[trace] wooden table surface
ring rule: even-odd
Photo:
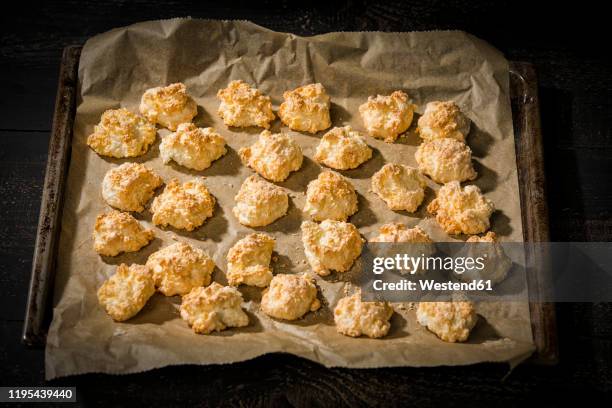
[[[607,40],[605,14],[583,4],[564,10],[537,10],[532,3],[448,1],[389,2],[379,5],[356,1],[328,2],[318,7],[293,1],[283,3],[218,1],[205,6],[179,2],[129,1],[55,1],[41,4],[18,3],[19,13],[3,13],[0,42],[0,280],[0,386],[35,386],[44,384],[44,351],[23,348],[20,338],[38,215],[60,56],[63,46],[84,43],[89,37],[112,28],[143,20],[181,16],[229,19],[247,19],[271,29],[305,35],[342,30],[373,30],[400,31],[460,28],[489,41],[510,59],[534,62],[539,76],[541,106],[552,241],[608,241],[612,236],[612,73]],[[506,367],[497,365],[424,369],[408,368],[366,370],[328,369],[292,356],[272,355],[229,366],[175,367],[129,376],[90,375],[53,381],[51,385],[77,386],[79,402],[90,405],[127,405],[139,401],[151,406],[186,405],[394,405],[414,403],[422,405],[512,405],[535,398],[549,402],[598,396],[612,392],[612,307],[608,304],[563,304],[557,305],[561,361],[556,367],[519,366],[509,375]]]

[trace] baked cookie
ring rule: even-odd
[[[376,97],[370,96],[367,102],[363,104],[359,107],[361,118],[370,136],[382,139],[388,143],[393,143],[399,135],[405,132],[409,127],[412,121],[414,112],[414,105],[410,103],[407,94],[401,91],[395,91],[389,96],[377,95]]]
[[[321,305],[317,297],[318,291],[313,278],[306,274],[298,275],[278,274],[273,277],[268,288],[263,293],[261,304],[261,309],[265,314],[274,318],[288,320],[295,320],[303,316],[310,311],[315,311],[319,309]]]
[[[305,221],[301,224],[302,238],[306,257],[310,265],[315,272],[322,276],[330,275],[332,269],[338,272],[344,272],[348,271],[354,262],[360,256],[362,249],[363,241],[356,227],[352,224],[344,222],[331,220],[325,220],[319,224],[311,221]]]
[[[211,280],[211,275],[214,269],[215,265],[212,259],[202,250],[184,242],[178,242],[166,247],[165,247],[150,255],[146,263],[153,273],[153,276],[157,290],[167,296],[184,295],[196,287],[205,286],[209,285]]]
[[[291,91],[286,91],[283,95],[284,101],[280,106],[278,113],[281,120],[285,125],[294,130],[312,133],[327,129],[331,126],[330,113],[330,99],[321,83],[316,83],[299,87]]]
[[[146,153],[150,145],[155,141],[156,135],[156,129],[154,125],[144,118],[139,115],[135,114],[123,108],[104,111],[102,115],[99,124],[94,127],[94,132],[87,139],[87,144],[97,153],[103,156],[107,156],[117,158],[122,158],[139,156]]]
[[[180,312],[181,318],[189,324],[195,333],[202,334],[208,334],[214,331],[221,331],[231,327],[243,327],[248,325],[249,321],[248,316],[241,307],[243,302],[242,294],[235,288],[221,285],[214,281],[210,286],[193,288],[189,293],[182,297],[182,302],[180,308]]]
[[[128,211],[143,212],[145,204],[149,201],[154,194],[155,189],[163,184],[163,180],[153,171],[144,165],[136,163],[125,163],[117,167],[110,169],[105,175],[102,184],[102,195],[105,201],[111,206],[119,209],[123,211]]]
[[[176,132],[164,137],[159,147],[161,157],[164,163],[168,163],[173,160],[180,165],[190,169],[201,171],[211,166],[212,162],[218,159],[226,153],[226,143],[223,137],[215,132],[213,128],[198,128],[194,123],[184,123],[179,125]]]
[[[216,201],[205,185],[203,179],[196,178],[192,180],[181,184],[178,179],[174,179],[169,182],[162,193],[154,199],[151,207],[151,211],[153,215],[152,220],[155,225],[165,226],[169,225],[175,228],[191,231],[203,224],[206,219],[212,217]]]
[[[442,340],[448,342],[462,342],[467,340],[472,329],[475,325],[478,317],[472,302],[464,301],[454,301],[452,302],[419,302],[416,312],[417,321],[422,325],[432,332]]]
[[[473,167],[471,149],[464,143],[451,138],[440,138],[423,142],[416,151],[415,156],[420,171],[429,176],[437,183],[442,184],[452,181],[463,181],[476,179],[477,174]]]
[[[265,226],[270,224],[287,213],[289,201],[288,195],[284,189],[264,180],[257,175],[251,175],[244,181],[235,197],[236,206],[231,210],[241,224],[250,227],[258,227]]]
[[[217,96],[221,102],[218,110],[218,114],[227,126],[242,127],[258,126],[268,129],[271,123],[275,118],[272,108],[270,97],[263,95],[260,91],[241,80],[235,80],[230,82],[227,88],[218,90]]]
[[[318,162],[334,169],[345,170],[356,168],[368,160],[372,157],[372,149],[368,146],[363,137],[349,126],[336,127],[327,132],[322,138],[316,150],[314,159]]]
[[[104,307],[107,314],[115,321],[125,321],[136,315],[145,305],[155,291],[154,281],[150,270],[146,266],[134,264],[128,267],[126,264],[122,264],[117,267],[116,273],[103,283],[97,293],[99,304]]]
[[[317,179],[311,181],[308,185],[306,193],[306,202],[303,211],[316,221],[321,221],[328,219],[339,221],[345,221],[358,210],[358,199],[353,185],[346,179],[338,173],[331,171],[324,171],[319,174]]]
[[[488,230],[490,226],[489,218],[495,210],[494,204],[487,198],[483,196],[479,188],[473,185],[466,186],[462,189],[458,181],[453,181],[446,184],[439,189],[436,198],[428,205],[427,209],[431,214],[435,215],[438,223],[444,230],[447,234],[476,234],[484,232]]]
[[[482,258],[484,266],[481,270],[474,268],[469,269],[465,268],[454,270],[454,275],[460,280],[466,282],[471,282],[477,280],[489,280],[492,285],[499,283],[507,277],[508,273],[512,266],[512,261],[505,252],[503,247],[498,241],[497,235],[494,232],[490,231],[483,236],[479,236],[475,235],[468,238],[464,247],[455,257],[469,257],[474,259],[478,257]]]
[[[151,122],[156,123],[173,131],[175,131],[180,124],[190,122],[197,114],[197,103],[187,94],[185,85],[182,83],[176,83],[163,87],[157,87],[149,89],[142,95],[139,111]]]
[[[391,325],[389,321],[394,311],[387,302],[362,302],[360,293],[358,292],[351,296],[345,297],[339,300],[334,310],[334,319],[338,333],[352,337],[358,337],[364,335],[371,338],[380,338],[385,336],[388,332]]]
[[[153,229],[145,229],[131,214],[113,210],[112,211],[97,216],[93,232],[94,250],[101,255],[106,256],[115,256],[123,252],[133,252],[137,251],[148,244],[155,236]]]
[[[425,196],[425,189],[426,183],[425,179],[419,171],[412,167],[404,165],[388,163],[372,176],[372,191],[378,195],[387,205],[392,210],[404,210],[410,212],[415,212],[422,202]]]
[[[277,182],[284,181],[292,171],[297,171],[301,167],[303,159],[302,150],[295,140],[284,134],[274,134],[269,131],[264,130],[260,135],[257,141],[249,147],[244,147],[239,150],[239,154],[242,161],[246,166],[250,167],[266,179]]]
[[[465,141],[470,129],[470,121],[453,101],[435,101],[427,104],[423,115],[419,118],[417,131],[421,138],[427,141],[440,138],[450,138],[455,139],[461,142]]]
[[[268,235],[261,233],[253,233],[238,241],[229,251],[227,255],[227,270],[226,275],[229,285],[233,286],[237,286],[241,284],[260,287],[264,287],[268,286],[273,276],[270,264],[275,243],[275,239]]]

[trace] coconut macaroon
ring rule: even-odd
[[[175,83],[164,87],[157,87],[149,89],[143,94],[139,108],[141,113],[151,122],[156,123],[173,131],[175,131],[180,124],[190,122],[197,114],[197,103],[187,94],[185,85],[182,83]]]
[[[474,169],[472,163],[472,153],[470,148],[464,143],[451,138],[440,138],[423,142],[418,148],[415,155],[420,171],[429,176],[436,182],[442,184],[452,181],[460,181],[472,180],[477,177],[477,173]]]
[[[183,183],[176,179],[171,180],[167,185],[162,193],[154,199],[151,207],[151,211],[153,215],[152,220],[155,225],[165,226],[169,225],[175,228],[191,231],[203,224],[206,219],[212,217],[216,201],[205,185],[203,179],[197,178],[190,181]]]
[[[94,127],[94,132],[87,139],[87,144],[97,153],[103,156],[107,156],[117,158],[122,158],[139,156],[146,153],[150,145],[155,141],[156,135],[156,129],[154,125],[140,115],[135,114],[124,108],[105,111],[102,115],[99,124]]]
[[[155,189],[163,184],[163,180],[153,171],[144,165],[136,163],[125,163],[117,167],[111,169],[105,174],[102,184],[102,195],[105,201],[111,206],[124,211],[131,211],[140,212],[144,210],[144,206],[151,198],[154,194]]]
[[[251,175],[244,181],[235,197],[236,206],[231,210],[241,224],[250,227],[262,227],[270,224],[287,213],[289,202],[288,195],[284,189],[264,180],[257,175]]]
[[[460,280],[466,282],[471,282],[475,280],[489,280],[492,285],[502,282],[507,277],[508,273],[512,266],[512,261],[505,252],[503,247],[499,242],[497,235],[494,232],[490,231],[483,236],[479,236],[475,235],[468,238],[464,247],[456,256],[476,258],[479,257],[483,259],[484,268],[480,269],[475,268],[469,269],[465,268],[460,271],[456,268],[453,274]]]
[[[303,316],[310,311],[315,311],[319,309],[321,305],[317,297],[318,291],[313,278],[306,274],[299,275],[279,274],[273,277],[268,288],[263,293],[261,304],[261,309],[265,314],[274,318],[288,320],[295,320]]]
[[[263,95],[260,91],[241,80],[234,80],[229,83],[228,87],[218,91],[217,96],[221,102],[218,110],[218,114],[227,126],[242,127],[258,126],[268,129],[270,126],[270,122],[274,120],[275,116],[272,110],[272,105],[270,97]]]
[[[181,318],[186,321],[195,333],[202,334],[208,334],[215,331],[221,331],[231,327],[243,327],[248,325],[249,321],[248,315],[243,311],[242,306],[243,300],[242,295],[235,287],[223,286],[214,281],[210,286],[204,287],[196,287],[183,297],[180,309]]]
[[[431,140],[441,138],[450,138],[455,139],[461,142],[465,141],[470,129],[470,121],[468,117],[461,112],[460,108],[452,101],[436,101],[427,103],[423,115],[419,118],[417,131],[420,137],[426,140]]]
[[[379,227],[379,235],[371,239],[370,242],[391,243],[425,243],[429,244],[434,242],[426,232],[418,226],[409,229],[405,224],[399,223],[388,223]]]
[[[319,224],[311,221],[305,221],[301,224],[302,238],[306,257],[310,265],[315,272],[321,276],[325,276],[330,274],[332,270],[339,272],[345,272],[349,270],[356,259],[360,256],[364,240],[361,237],[356,227],[352,224],[344,222],[331,220],[325,220]]]
[[[248,147],[244,147],[239,150],[239,155],[243,163],[254,170],[266,179],[277,182],[284,181],[292,171],[297,171],[301,167],[303,160],[302,150],[295,140],[284,134],[280,133],[275,134],[265,129],[254,144]]]
[[[356,168],[368,160],[372,157],[372,149],[368,146],[363,137],[349,126],[336,127],[327,132],[322,138],[316,150],[314,160],[331,168],[339,170],[347,170]]]
[[[419,302],[416,312],[417,321],[442,340],[448,342],[462,342],[467,340],[472,329],[476,325],[478,317],[472,302],[464,301],[454,301],[450,302]]]
[[[363,122],[370,136],[382,139],[388,143],[393,143],[399,135],[405,132],[409,127],[412,122],[414,111],[414,105],[410,103],[407,94],[401,91],[394,91],[391,95],[382,96],[384,95],[370,96],[367,102],[363,104],[358,108]]]
[[[358,202],[357,195],[353,186],[348,180],[336,172],[330,171],[324,171],[319,174],[317,179],[311,181],[308,185],[306,193],[306,202],[303,211],[316,221],[321,221],[328,219],[339,221],[345,221],[358,210]]]
[[[164,163],[168,163],[173,160],[180,165],[190,169],[201,171],[211,166],[212,162],[220,158],[227,152],[225,139],[211,128],[198,128],[194,123],[184,123],[179,125],[176,132],[164,137],[159,147],[161,157]]]
[[[404,210],[410,212],[415,212],[421,204],[425,196],[426,181],[423,175],[416,169],[412,167],[404,165],[388,163],[373,175],[371,184],[373,192],[377,194],[387,205],[392,210]]]
[[[97,293],[99,304],[104,307],[107,314],[115,321],[125,321],[136,315],[145,305],[155,291],[154,281],[151,272],[148,267],[134,264],[128,267],[126,264],[122,264],[117,267],[116,272],[107,280],[103,284],[99,289]]]
[[[248,235],[236,243],[229,251],[227,255],[227,269],[226,276],[229,285],[236,286],[243,284],[251,286],[262,287],[268,286],[273,276],[270,264],[275,243],[275,239],[267,234],[259,233],[254,233]]]
[[[358,292],[350,296],[345,297],[339,300],[334,310],[334,319],[338,333],[352,337],[358,337],[364,335],[371,338],[380,338],[386,336],[391,326],[389,320],[393,314],[393,308],[386,302],[363,302],[361,299],[361,294]]]
[[[428,205],[427,209],[431,214],[435,215],[438,223],[444,230],[447,234],[478,234],[487,231],[490,226],[490,217],[495,210],[493,202],[484,196],[478,187],[473,185],[466,186],[462,189],[458,181],[453,181],[446,184],[439,189],[436,198]]]
[[[106,256],[115,256],[123,252],[135,252],[147,245],[150,241],[154,239],[155,235],[153,230],[144,228],[131,214],[113,210],[97,216],[93,232],[94,250],[101,255]]]
[[[294,130],[312,133],[327,129],[331,126],[330,113],[330,99],[321,83],[316,83],[299,87],[291,91],[286,91],[283,95],[284,101],[280,106],[278,113],[281,120],[285,125]]]
[[[186,294],[195,287],[206,286],[210,284],[211,278],[215,265],[212,259],[202,250],[184,242],[179,242],[163,248],[150,255],[146,263],[147,266],[151,269],[157,290],[167,296],[182,295]]]

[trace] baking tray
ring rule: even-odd
[[[52,292],[62,214],[64,186],[69,166],[73,123],[75,115],[78,78],[78,66],[82,46],[71,46],[64,49],[62,59],[42,199],[22,341],[28,346],[43,347],[46,341],[46,335],[52,315]],[[532,65],[524,62],[510,62],[510,82],[513,123],[514,127],[524,242],[549,242],[548,209],[546,199],[542,144],[536,74]],[[530,316],[536,350],[530,361],[546,364],[555,364],[558,359],[558,350],[554,303],[530,302]],[[541,288],[546,288],[550,278],[544,274],[547,269],[540,264],[544,261],[540,254],[533,254],[533,269],[528,275],[528,286],[531,293],[539,293]]]

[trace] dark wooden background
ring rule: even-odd
[[[32,386],[44,384],[44,351],[24,349],[20,338],[35,235],[60,56],[63,46],[84,43],[89,37],[112,28],[143,20],[181,16],[228,19],[247,19],[271,29],[305,35],[342,30],[369,30],[402,31],[440,29],[462,29],[477,35],[502,50],[509,59],[534,62],[538,72],[552,236],[553,241],[608,241],[612,236],[612,71],[608,13],[584,1],[566,8],[560,1],[549,7],[532,2],[490,1],[429,1],[372,3],[357,1],[335,2],[282,2],[217,0],[211,3],[144,1],[80,1],[40,3],[18,2],[16,11],[1,11],[0,68],[0,365],[0,386]],[[612,392],[612,307],[608,304],[562,304],[557,305],[561,360],[557,367],[520,366],[507,376],[507,367],[496,365],[426,369],[405,368],[368,370],[329,369],[291,356],[273,355],[230,366],[176,367],[130,376],[89,375],[56,381],[51,384],[77,386],[79,402],[91,405],[116,406],[144,402],[149,406],[188,405],[400,405],[513,405],[537,399],[548,403],[579,399],[585,402]]]

